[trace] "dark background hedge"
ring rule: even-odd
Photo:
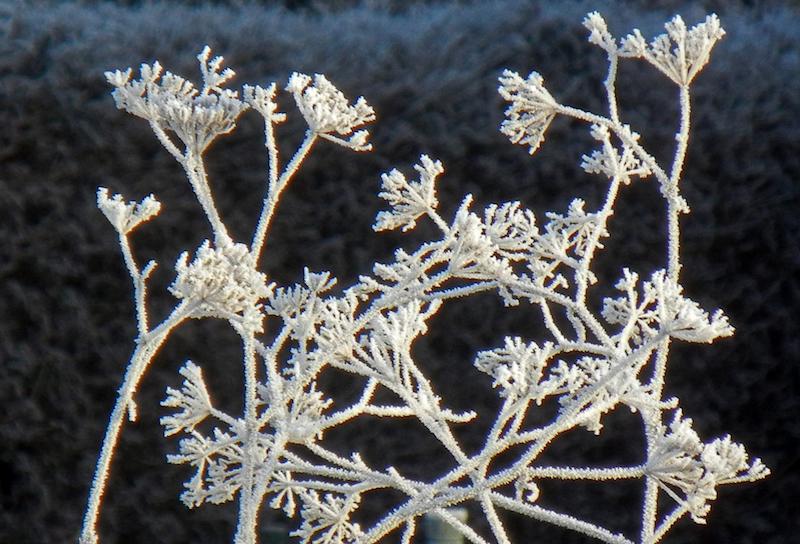
[[[722,489],[705,528],[684,520],[665,542],[754,543],[795,542],[800,531],[798,384],[800,269],[798,190],[800,176],[800,14],[796,3],[663,1],[618,3],[502,1],[480,2],[287,2],[284,8],[272,3],[0,2],[0,526],[0,542],[12,544],[75,542],[100,440],[135,335],[129,287],[112,230],[95,207],[95,188],[101,184],[135,199],[153,192],[166,204],[161,217],[137,231],[134,241],[139,260],[156,258],[161,264],[153,279],[154,315],[162,315],[172,301],[165,291],[178,252],[198,246],[208,229],[176,164],[156,142],[145,123],[114,109],[102,71],[159,59],[168,69],[195,77],[195,55],[206,42],[238,72],[238,82],[284,82],[291,71],[324,72],[350,96],[364,95],[377,110],[373,153],[356,155],[324,143],[313,152],[282,204],[268,245],[267,272],[278,283],[297,281],[303,267],[332,270],[346,284],[409,237],[371,233],[380,173],[396,165],[407,170],[422,152],[441,159],[447,170],[440,187],[442,206],[449,214],[467,192],[480,204],[518,198],[537,212],[563,210],[572,195],[597,204],[604,184],[578,170],[580,155],[592,149],[583,127],[556,120],[541,151],[532,158],[498,134],[503,106],[496,92],[496,78],[505,66],[526,73],[535,67],[560,101],[602,111],[603,54],[588,44],[581,21],[586,12],[600,8],[618,36],[637,26],[651,37],[674,12],[693,24],[715,9],[729,32],[693,89],[694,126],[683,188],[694,212],[683,220],[686,292],[709,308],[724,307],[737,329],[736,336],[710,346],[681,345],[675,348],[667,384],[704,438],[730,433],[774,470],[769,480]],[[177,443],[161,438],[159,401],[187,357],[205,365],[219,403],[237,411],[241,386],[237,343],[222,323],[204,322],[187,325],[168,343],[140,390],[141,422],[126,428],[114,467],[101,525],[105,543],[229,543],[236,512],[231,506],[187,510],[176,500],[188,471],[163,462]],[[497,345],[505,333],[537,338],[536,312],[523,308],[508,312],[490,296],[446,307],[418,346],[419,357],[452,408],[490,410],[497,403],[488,379],[469,366],[477,350]],[[257,116],[251,115],[207,157],[222,214],[238,238],[248,239],[263,189],[265,161]],[[626,188],[611,225],[615,238],[598,264],[602,279],[614,280],[624,265],[647,274],[663,262],[663,211],[652,181]],[[622,70],[620,91],[624,115],[660,159],[669,159],[676,118],[676,90],[652,69],[630,61]],[[332,442],[349,448],[353,440],[369,440],[360,449],[369,462],[395,465],[411,473],[440,469],[447,460],[414,428],[365,425],[332,435]],[[541,500],[633,534],[640,488],[575,485],[545,489]],[[600,438],[567,435],[551,451],[564,462],[605,463],[641,461],[641,431],[633,416],[614,412]],[[518,542],[585,542],[564,531],[510,518]],[[281,145],[287,154],[301,137],[302,124],[291,121],[281,132]],[[465,431],[464,442],[473,445],[480,436]],[[291,102],[281,104],[298,121]],[[346,394],[349,381],[334,382]]]

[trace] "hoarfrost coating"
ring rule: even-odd
[[[705,524],[720,485],[761,479],[770,471],[729,436],[703,441],[674,398],[664,398],[663,385],[672,341],[707,343],[734,333],[722,311],[707,312],[685,294],[680,281],[680,215],[690,210],[679,189],[690,129],[690,86],[724,32],[714,14],[689,30],[679,16],[665,24],[667,32],[648,44],[638,30],[618,41],[596,11],[584,19],[591,43],[604,50],[608,63],[606,113],[588,112],[559,103],[536,71],[525,77],[508,70],[500,78],[499,94],[509,103],[500,131],[532,154],[543,144],[552,119],[563,115],[584,123],[599,147],[580,159],[584,171],[601,176],[609,188],[600,209],[587,210],[585,201],[576,197],[565,212],[552,212],[539,219],[519,202],[497,203],[475,212],[468,194],[451,219],[439,212],[436,183],[446,170],[441,162],[422,154],[414,181],[395,168],[383,175],[380,196],[388,206],[376,216],[374,230],[413,229],[418,221],[432,221],[437,235],[411,250],[397,249],[391,262],[377,263],[354,284],[339,287],[329,273],[305,270],[301,283],[278,287],[257,268],[279,197],[320,138],[359,152],[369,150],[367,126],[376,116],[363,97],[352,103],[323,75],[292,74],[287,86],[309,128],[289,162],[280,166],[274,130],[286,118],[275,102],[278,86],[245,86],[242,93],[225,87],[234,75],[207,47],[198,55],[203,82],[201,88],[155,64],[141,66],[140,79],[132,80],[132,69],[106,73],[118,107],[148,121],[157,138],[184,169],[212,230],[208,241],[179,257],[170,291],[178,300],[169,315],[155,326],[148,322],[147,280],[156,263],[137,264],[127,235],[160,212],[161,204],[151,195],[138,204],[99,188],[98,206],[117,231],[125,262],[133,282],[139,335],[104,438],[88,500],[80,543],[98,543],[97,523],[115,449],[126,417],[136,420],[135,392],[155,354],[171,332],[190,319],[215,318],[227,320],[243,344],[244,410],[232,415],[216,408],[200,364],[188,360],[180,371],[184,384],[170,389],[161,405],[173,411],[161,418],[165,436],[183,435],[169,463],[189,465],[192,473],[181,496],[187,507],[238,500],[235,544],[255,544],[260,510],[265,504],[301,521],[293,534],[303,543],[376,542],[396,532],[405,544],[413,540],[420,516],[434,513],[473,543],[511,542],[500,512],[511,511],[607,542],[648,544],[660,541],[684,516]],[[467,453],[452,429],[475,420],[476,412],[457,413],[447,407],[446,394],[430,382],[411,348],[427,332],[431,317],[450,299],[494,291],[507,306],[525,306],[540,314],[549,338],[506,337],[502,345],[477,352],[473,365],[489,376],[501,402],[482,447]],[[643,281],[623,264],[616,297],[606,297],[598,314],[587,303],[587,294],[597,282],[591,263],[611,233],[608,224],[623,185],[654,176],[665,201],[667,229],[665,266]],[[268,166],[265,195],[252,241],[233,241],[217,208],[208,182],[203,155],[213,140],[234,130],[239,116],[250,108],[263,117]],[[364,416],[417,419],[452,460],[452,468],[431,481],[413,480],[396,468],[371,467],[357,453],[339,454],[325,446],[325,432]],[[617,63],[626,58],[642,58],[677,85],[681,112],[673,161],[664,168],[646,151],[637,133],[620,118],[616,95]],[[540,504],[544,479],[606,481],[639,479],[644,489],[638,534],[627,536]],[[645,460],[639,465],[602,467],[541,464],[540,455],[560,435],[578,427],[601,434],[606,413],[624,405],[642,417],[646,442]],[[343,404],[318,384],[321,374],[338,370],[361,378],[363,386],[357,401]],[[389,489],[404,498],[380,520],[363,524],[357,511],[374,494]],[[548,399],[560,407],[552,422],[531,426],[526,415]],[[486,519],[473,527],[447,510],[449,506],[475,503]],[[395,403],[382,405],[375,399],[380,389],[394,393]],[[515,457],[497,470],[495,460],[511,452]]]

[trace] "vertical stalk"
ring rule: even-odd
[[[582,260],[580,268],[576,275],[578,276],[578,286],[575,300],[577,304],[585,305],[586,294],[588,287],[588,280],[587,276],[591,262],[599,241],[600,236],[613,212],[613,207],[617,196],[620,183],[620,175],[615,175],[612,179],[606,198],[604,205],[598,213],[598,224],[587,246],[587,250]]]
[[[657,517],[658,495],[658,488],[657,483],[654,478],[646,475],[645,482],[645,494],[643,506],[643,520],[640,538],[641,544],[650,543],[653,539]]]
[[[243,481],[240,489],[239,510],[239,520],[234,540],[235,544],[256,544],[256,530],[259,506],[259,501],[255,501],[255,443],[257,430],[257,376],[254,335],[253,331],[246,331],[243,336],[245,388],[245,434],[243,438],[244,448],[242,462]]]
[[[119,240],[125,263],[133,282],[135,306],[138,333],[139,337],[143,337],[147,333],[148,327],[148,316],[146,306],[146,282],[150,274],[154,269],[156,265],[154,261],[150,261],[140,273],[135,262],[128,238],[126,233],[119,233]]]
[[[615,53],[608,55],[609,67],[606,80],[604,81],[609,107],[609,114],[612,122],[619,125],[619,119],[617,102],[615,88],[619,56]]]
[[[689,89],[688,83],[680,86],[680,128],[676,137],[677,143],[668,185],[663,188],[667,204],[668,257],[667,272],[669,279],[677,283],[680,276],[680,233],[679,214],[684,210],[679,191],[679,184],[688,145],[691,113]],[[641,538],[642,544],[653,541],[657,519],[658,487],[655,480],[648,476],[646,480]],[[670,341],[668,336],[662,342],[657,350],[651,387],[651,393],[654,398],[661,399],[663,391]],[[657,429],[645,418],[648,458],[653,449]],[[657,424],[661,424],[660,409],[655,419]]]
[[[680,108],[681,112],[680,129],[676,138],[678,143],[670,175],[670,182],[667,188],[669,245],[668,250],[668,275],[671,280],[677,282],[680,274],[679,250],[680,242],[679,215],[682,210],[678,186],[682,172],[689,140],[690,120],[691,111],[689,89],[688,85],[681,85],[680,90]]]

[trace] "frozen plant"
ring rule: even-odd
[[[662,394],[671,342],[676,341],[707,343],[734,333],[722,311],[709,313],[685,295],[680,283],[679,217],[690,210],[679,189],[690,128],[690,85],[724,32],[714,14],[689,30],[678,16],[666,24],[667,33],[647,43],[638,30],[618,41],[598,13],[590,13],[584,21],[590,40],[608,56],[607,112],[598,114],[563,105],[546,89],[542,75],[503,72],[498,90],[509,105],[500,131],[532,153],[542,144],[550,122],[559,115],[585,122],[598,148],[582,158],[583,170],[600,176],[609,186],[602,207],[592,211],[578,198],[562,213],[548,213],[541,222],[519,202],[505,202],[475,212],[467,195],[452,219],[441,216],[435,186],[444,169],[440,162],[423,155],[412,180],[396,169],[383,175],[380,196],[389,206],[377,215],[374,230],[412,229],[418,220],[432,221],[438,234],[412,251],[397,250],[391,263],[378,263],[354,284],[338,289],[330,273],[305,271],[299,284],[278,287],[257,268],[279,197],[313,146],[321,139],[361,152],[370,149],[363,126],[375,118],[363,97],[352,103],[323,76],[292,75],[287,86],[308,126],[304,140],[286,165],[280,164],[274,129],[286,118],[276,107],[277,86],[245,86],[240,94],[225,87],[234,73],[206,48],[199,56],[203,82],[201,88],[155,64],[142,66],[137,80],[129,70],[106,73],[118,107],[148,121],[160,142],[184,169],[212,229],[202,246],[177,258],[176,277],[169,289],[178,301],[158,325],[148,322],[147,280],[156,263],[136,264],[127,234],[158,213],[161,205],[151,196],[136,204],[99,188],[98,205],[118,233],[124,259],[133,281],[139,335],[105,434],[79,542],[97,544],[97,521],[112,458],[125,418],[136,420],[135,392],[153,357],[172,331],[190,319],[224,318],[242,340],[245,407],[242,414],[227,414],[216,407],[199,364],[188,360],[180,371],[184,383],[168,390],[162,405],[170,410],[161,420],[166,436],[183,436],[169,462],[187,465],[192,472],[180,497],[188,507],[238,500],[237,544],[255,544],[260,509],[265,505],[300,518],[293,534],[303,543],[373,543],[395,534],[404,544],[412,541],[420,516],[435,514],[472,542],[511,542],[500,512],[510,511],[611,543],[656,543],[683,517],[703,524],[720,485],[762,479],[769,471],[728,436],[703,442],[674,400]],[[493,290],[507,306],[530,305],[542,319],[548,339],[511,338],[476,354],[473,365],[488,375],[501,400],[482,447],[468,452],[454,435],[453,427],[468,424],[478,415],[448,410],[445,393],[434,388],[414,355],[413,342],[427,331],[430,319],[448,300]],[[616,285],[619,295],[605,299],[599,312],[586,299],[597,280],[591,269],[622,187],[645,177],[654,177],[664,198],[668,228],[665,268],[644,279],[625,267]],[[208,185],[203,155],[215,138],[234,130],[239,115],[250,108],[263,116],[268,167],[265,200],[251,242],[231,240]],[[452,460],[452,468],[429,481],[414,480],[394,467],[371,466],[359,456],[357,443],[348,455],[330,450],[323,437],[329,429],[367,417],[416,418]],[[681,112],[673,163],[663,168],[641,144],[637,133],[621,121],[615,93],[618,62],[636,57],[657,68],[678,86]],[[547,479],[607,481],[636,479],[642,482],[641,530],[628,536],[540,505],[540,483]],[[540,455],[562,434],[579,427],[600,434],[605,414],[622,406],[640,415],[647,443],[642,462],[634,466],[588,467],[541,464]],[[346,372],[364,384],[359,399],[344,405],[318,384],[321,373]],[[358,511],[375,493],[388,490],[404,498],[380,520],[365,525]],[[558,414],[546,425],[531,425],[527,413],[546,401],[558,403]],[[487,521],[470,527],[448,508],[472,502]],[[377,391],[386,390],[393,402],[376,402]]]

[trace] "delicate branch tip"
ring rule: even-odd
[[[420,163],[414,166],[419,175],[419,180],[409,182],[402,173],[395,169],[381,175],[383,191],[379,193],[379,197],[387,201],[391,205],[391,210],[379,212],[372,228],[376,231],[390,230],[398,228],[407,231],[415,227],[417,219],[424,214],[433,212],[438,206],[435,185],[437,178],[445,171],[440,161],[435,161],[423,154],[420,158]]]
[[[99,187],[97,191],[97,206],[120,235],[126,235],[142,223],[147,221],[156,216],[161,211],[161,203],[152,195],[147,196],[140,202],[131,201],[126,203],[121,194],[115,194],[110,197],[107,188]]]
[[[374,110],[366,102],[363,97],[359,97],[353,105],[349,105],[346,97],[324,75],[316,74],[313,79],[307,75],[299,73],[293,73],[285,89],[294,95],[297,106],[312,132],[330,141],[357,151],[366,151],[372,148],[367,142],[368,131],[356,131],[356,129],[374,120],[375,116]]]
[[[527,79],[522,79],[518,73],[509,70],[505,70],[499,80],[500,84],[498,90],[501,96],[511,104],[505,111],[506,120],[501,124],[501,132],[510,138],[512,143],[528,146],[530,155],[534,153],[544,140],[544,134],[557,112],[558,104],[544,86],[544,79],[536,72],[531,72]]]
[[[275,101],[277,90],[275,83],[271,83],[266,89],[258,85],[254,86],[246,85],[243,86],[243,101],[255,110],[259,112],[267,121],[275,124],[279,124],[285,121],[286,115],[277,111],[277,104]]]
[[[608,30],[606,22],[598,12],[595,11],[588,14],[582,24],[591,32],[588,39],[590,43],[597,45],[606,51],[610,55],[615,55],[617,52],[617,45],[615,40]]]

